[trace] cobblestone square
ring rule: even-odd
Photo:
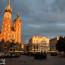
[[[26,56],[27,55],[22,55],[18,58],[14,58],[10,59],[11,58],[6,58],[6,64],[4,65],[65,65],[65,58],[61,58],[57,56],[52,56],[48,55],[47,57],[48,58],[44,60],[38,59],[34,59],[34,57]]]

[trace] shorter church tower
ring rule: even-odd
[[[15,20],[14,19],[13,27],[15,31],[15,42],[21,43],[21,30],[22,22],[20,18],[19,17],[19,11]]]

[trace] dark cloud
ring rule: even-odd
[[[12,15],[12,21],[15,19],[18,11],[20,12],[20,17],[22,20],[22,43],[28,43],[29,39],[30,38],[35,35],[37,36],[37,35],[41,36],[45,36],[48,37],[53,38],[57,36],[61,36],[59,35],[64,36],[65,36],[65,28],[64,30],[65,26],[65,0],[11,0],[11,6],[13,10]],[[1,27],[3,19],[5,7],[8,5],[9,0],[4,1],[6,0],[0,0],[0,30],[1,28]]]

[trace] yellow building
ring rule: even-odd
[[[43,52],[41,51],[45,52],[43,51],[49,51],[50,49],[49,40],[50,39],[42,36],[36,36],[38,37],[33,36],[29,41],[29,50],[32,51],[38,51]]]
[[[12,26],[12,8],[10,6],[10,0],[9,3],[7,7],[5,9],[4,16],[2,24],[2,27],[0,35],[0,41],[2,41],[4,39],[5,42],[9,41],[10,43],[13,39],[16,44],[17,41],[20,45],[21,41],[21,30],[22,22],[20,18],[19,17],[19,13],[18,13],[16,18],[15,19]]]

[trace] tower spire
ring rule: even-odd
[[[7,8],[8,9],[10,9],[10,0],[9,1]]]
[[[9,4],[7,5],[10,5],[10,0],[9,0]]]
[[[18,11],[17,17],[19,17],[19,13]]]
[[[10,6],[10,0],[9,1],[8,5],[5,9],[5,12],[11,12],[12,14],[12,8]]]

